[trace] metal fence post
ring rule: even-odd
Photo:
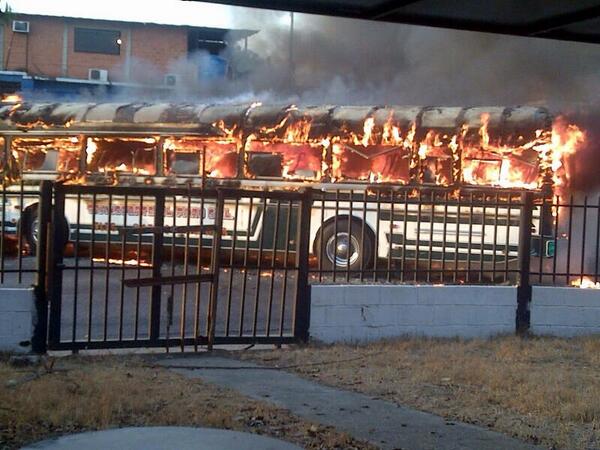
[[[161,278],[161,273],[163,261],[163,256],[164,230],[161,228],[164,226],[165,204],[165,193],[162,191],[156,193],[155,197],[154,212],[154,226],[155,228],[153,240],[152,265],[152,278],[156,280]],[[161,299],[162,287],[159,283],[152,287],[151,301],[150,324],[149,337],[151,342],[155,343],[159,340],[160,334]]]
[[[296,259],[298,269],[294,327],[294,337],[304,342],[308,342],[309,336],[310,312],[311,304],[311,290],[308,282],[309,262],[309,249],[310,223],[312,203],[312,189],[307,189],[302,198],[299,213],[296,243],[297,246]]]
[[[530,284],[530,270],[531,250],[532,228],[533,196],[532,192],[522,192],[521,197],[520,222],[519,229],[519,281],[517,289],[516,333],[522,336],[528,332],[530,325],[530,304],[532,297],[532,288]]]
[[[51,221],[52,203],[52,182],[47,180],[40,183],[40,194],[38,206],[38,232],[37,253],[36,257],[37,261],[37,279],[34,287],[36,314],[36,320],[32,342],[32,348],[33,352],[40,354],[46,353],[47,349],[48,327],[48,300],[47,289],[48,239],[49,225]]]
[[[64,231],[60,226],[64,221],[65,193],[62,185],[54,184],[54,205],[51,216],[51,221],[48,227],[48,233],[49,239],[47,245],[48,260],[46,269],[47,271],[47,291],[50,296],[50,305],[48,339],[48,347],[52,348],[60,343],[62,299],[62,271],[63,267]]]

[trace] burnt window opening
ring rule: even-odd
[[[379,145],[373,145],[363,146],[351,144],[335,143],[333,147],[332,155],[333,159],[332,168],[332,177],[337,180],[349,180],[379,182],[394,182],[406,184],[410,181],[410,163],[411,155],[410,151],[401,146]]]
[[[186,137],[182,138],[166,138],[163,146],[164,158],[164,173],[169,176],[201,176],[204,169],[204,175],[213,178],[233,178],[237,176],[238,168],[238,153],[236,143],[227,141],[213,141],[197,138]]]
[[[468,184],[494,186],[508,186],[530,188],[539,187],[540,173],[540,163],[538,154],[534,149],[518,147],[507,147],[511,150],[506,152],[504,144],[492,145],[485,148],[478,144],[467,143],[463,146],[461,157],[462,181]]]
[[[93,53],[115,55],[120,55],[121,43],[121,32],[117,30],[96,29],[88,28],[82,28],[76,27],[74,30],[74,52]]]
[[[14,138],[11,143],[10,155],[22,172],[75,173],[79,171],[79,161],[81,149],[81,141],[78,137],[60,138]]]
[[[86,157],[87,171],[91,173],[121,173],[139,175],[156,175],[156,144],[157,140],[154,138],[88,138],[86,145]]]
[[[251,141],[246,152],[246,167],[248,175],[252,178],[279,178],[317,181],[321,179],[323,171],[323,146],[319,144],[305,144],[273,143],[257,141]]]

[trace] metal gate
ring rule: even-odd
[[[212,189],[186,188],[64,185],[56,183],[51,221],[40,224],[40,229],[48,229],[48,265],[47,290],[50,302],[48,340],[48,349],[63,350],[149,347],[178,347],[182,349],[221,344],[289,343],[307,340],[310,304],[308,278],[309,229],[311,192],[274,192],[219,188]]]

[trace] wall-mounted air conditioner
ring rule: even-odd
[[[177,83],[177,75],[175,74],[166,74],[164,78],[164,84],[167,86],[175,86]]]
[[[30,22],[28,21],[24,21],[14,20],[12,23],[12,30],[13,32],[24,33],[29,33],[30,29]]]
[[[88,79],[94,81],[107,82],[108,80],[108,70],[104,69],[103,69],[91,68],[93,69],[89,69],[88,75]]]

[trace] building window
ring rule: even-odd
[[[121,31],[100,29],[82,28],[75,27],[74,44],[74,48],[75,52],[97,53],[113,55],[120,55]]]

